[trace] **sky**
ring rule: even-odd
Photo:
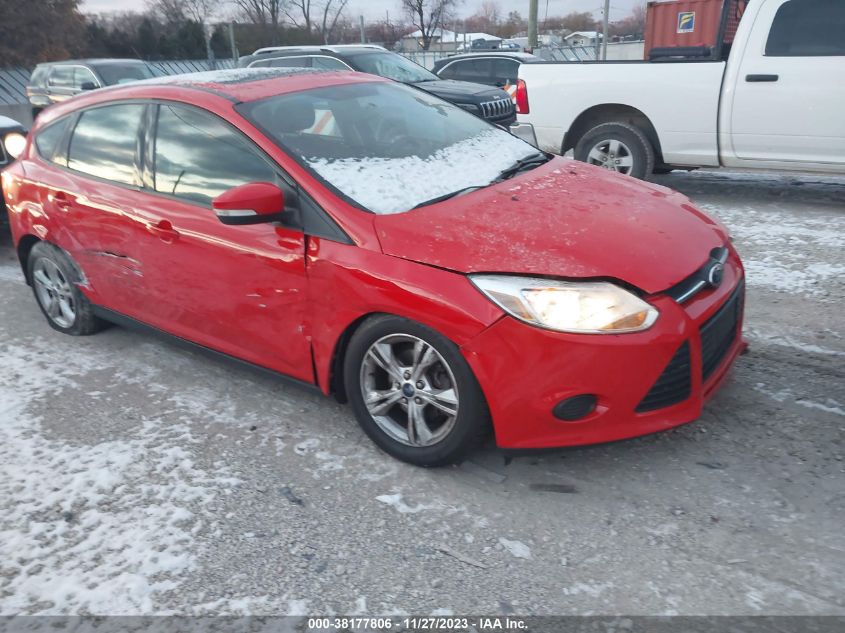
[[[349,17],[363,16],[368,20],[384,19],[387,11],[392,19],[401,15],[399,0],[350,0],[346,12]],[[541,21],[548,7],[548,15],[564,15],[573,11],[591,11],[599,18],[603,4],[602,0],[539,0],[539,16]],[[84,12],[97,13],[111,11],[143,11],[146,7],[145,0],[83,0],[81,6]],[[641,0],[611,0],[610,20],[618,20],[628,15],[634,5],[642,3]],[[526,18],[528,14],[528,0],[497,0],[503,17],[511,10],[519,11]],[[476,12],[481,4],[481,0],[459,0],[458,11],[459,17],[466,17]]]

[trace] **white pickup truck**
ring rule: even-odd
[[[574,158],[641,178],[675,168],[718,167],[793,170],[845,173],[845,0],[749,0],[725,62],[720,54],[714,61],[589,62],[585,63],[548,62],[520,65],[518,88],[529,112],[518,115],[517,127],[530,134],[531,125],[539,148],[561,154],[574,150]]]

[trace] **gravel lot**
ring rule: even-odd
[[[662,176],[658,182],[682,190],[729,226],[748,266],[747,335],[753,347],[697,423],[660,435],[604,446],[505,457],[491,445],[459,467],[429,471],[403,465],[378,452],[360,431],[347,407],[266,377],[116,327],[83,340],[63,336],[48,328],[21,277],[5,230],[0,245],[0,614],[31,613],[479,614],[845,614],[845,319],[845,178],[696,172]]]

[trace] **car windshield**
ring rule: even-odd
[[[400,213],[458,192],[489,185],[521,159],[538,154],[533,146],[451,104],[413,88],[394,83],[376,82],[339,85],[282,95],[238,106],[238,110],[255,123],[281,147],[336,191],[359,206],[378,214]]]
[[[397,54],[388,52],[374,52],[355,55],[350,60],[357,70],[373,74],[405,83],[415,83],[438,80],[438,77],[421,66]]]
[[[136,64],[104,64],[96,65],[95,68],[107,86],[152,78],[155,76],[151,69],[147,65],[142,63]]]

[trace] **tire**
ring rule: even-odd
[[[69,335],[80,336],[93,334],[102,329],[105,324],[93,314],[93,307],[77,286],[81,279],[78,270],[68,255],[62,249],[43,241],[35,244],[29,254],[27,265],[27,273],[37,302],[48,323],[53,329]]]
[[[631,176],[640,179],[645,179],[652,173],[655,163],[655,151],[650,141],[640,129],[628,123],[614,122],[599,125],[588,131],[576,144],[574,155],[577,160]]]
[[[343,369],[346,391],[357,420],[367,435],[385,452],[398,459],[418,466],[433,467],[457,463],[489,435],[491,421],[486,401],[477,380],[456,345],[433,329],[398,316],[384,315],[367,320],[353,335],[346,350]],[[365,393],[381,395],[377,402],[365,403]],[[415,356],[423,361],[415,364]],[[408,424],[411,417],[416,423]]]

